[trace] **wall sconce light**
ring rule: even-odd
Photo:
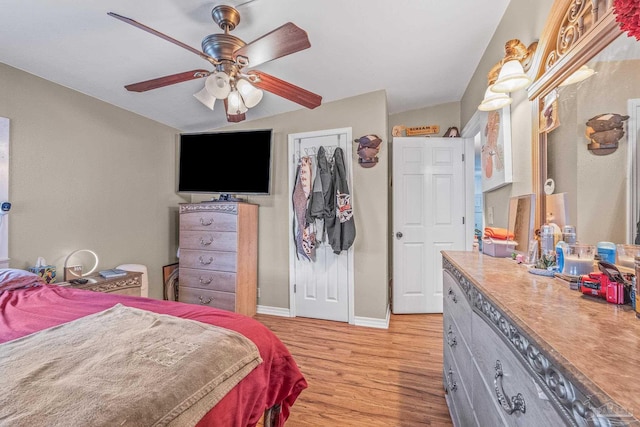
[[[484,111],[491,111],[500,109],[512,103],[512,99],[505,93],[501,93],[492,91],[491,87],[488,87],[485,93],[484,99],[478,107],[479,110]]]
[[[492,68],[488,75],[488,88],[485,93],[485,96],[478,109],[482,111],[490,111],[499,109],[513,102],[507,93],[522,89],[531,83],[531,79],[526,73],[530,67],[533,56],[537,47],[537,42],[532,43],[528,48],[519,39],[511,39],[505,45],[505,57]]]
[[[530,84],[531,80],[526,73],[531,65],[531,60],[537,48],[537,42],[532,43],[528,48],[518,39],[511,39],[505,45],[505,49],[506,55],[502,61],[502,65],[496,81],[491,87],[494,92],[499,92],[503,93],[512,92],[524,88]]]
[[[488,74],[488,86],[485,92],[484,98],[478,108],[481,111],[489,111],[498,110],[512,103],[512,99],[507,94],[493,91],[492,87],[496,80],[499,71],[503,62],[499,62],[494,65]]]

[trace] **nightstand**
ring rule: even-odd
[[[109,278],[105,278],[96,273],[82,277],[88,280],[87,284],[74,284],[67,282],[56,283],[57,285],[100,292],[136,296],[140,296],[141,282],[142,272],[129,272],[124,276]]]

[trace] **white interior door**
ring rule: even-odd
[[[441,313],[443,305],[442,264],[441,250],[464,250],[466,242],[465,235],[465,215],[466,203],[464,154],[465,150],[465,138],[396,137],[393,141],[393,280],[392,305],[394,313]]]
[[[315,262],[297,258],[293,234],[294,218],[292,197],[290,197],[289,211],[290,215],[290,299],[291,315],[354,323],[353,304],[354,291],[353,284],[353,247],[336,255],[327,242],[317,242]],[[343,128],[323,131],[294,134],[289,135],[289,196],[293,193],[297,165],[301,156],[309,155],[315,164],[317,150],[323,145],[329,160],[336,147],[343,149],[348,184],[353,203],[354,193],[352,183],[352,137],[351,128]]]
[[[9,127],[9,118],[0,117],[0,203],[9,202]],[[9,214],[0,215],[0,268],[7,268],[9,264],[8,246],[9,232]]]

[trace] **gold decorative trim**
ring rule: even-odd
[[[84,288],[92,291],[101,292],[112,292],[114,291],[128,288],[141,287],[140,275],[133,277],[127,277],[120,279],[114,280],[110,278],[109,282],[88,286]]]
[[[544,96],[578,68],[601,50],[622,33],[616,20],[611,0],[556,0],[552,8],[538,45],[533,66],[536,71],[535,80],[528,90],[529,99],[536,97]]]

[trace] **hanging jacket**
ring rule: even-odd
[[[325,148],[321,146],[318,150],[316,158],[316,171],[312,189],[312,193],[309,202],[307,212],[307,222],[312,223],[316,220],[332,219],[335,214],[333,204],[333,187],[330,164],[326,157],[326,152]],[[324,221],[320,224],[325,226],[321,230],[315,238],[319,241],[324,241],[326,226],[326,222]]]
[[[333,160],[332,179],[334,216],[326,225],[329,242],[335,254],[338,254],[344,250],[348,250],[354,242],[356,233],[352,207],[346,175],[343,153],[342,149],[338,147],[334,150]]]
[[[292,197],[292,201],[294,213],[293,232],[298,257],[309,260],[315,260],[315,226],[307,223],[306,218],[307,205],[309,197],[311,193],[311,161],[309,157],[302,157],[298,164]]]

